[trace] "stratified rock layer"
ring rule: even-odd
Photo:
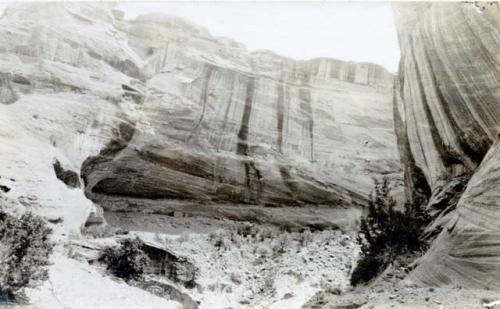
[[[497,3],[486,4],[483,12],[471,3],[426,3],[422,4],[403,4],[395,6],[396,20],[402,53],[399,75],[395,88],[395,121],[402,158],[405,165],[405,180],[408,197],[415,202],[429,201],[429,209],[437,218],[434,227],[443,230],[411,276],[418,282],[433,285],[449,284],[473,287],[500,287],[500,250],[498,239],[500,228],[499,200],[495,197],[499,189],[497,181],[497,145],[485,156],[497,138],[500,120],[500,9]],[[464,193],[460,184],[467,181],[473,173]]]
[[[15,183],[7,182],[12,198],[25,201],[34,196],[40,213],[50,217],[64,217],[63,226],[74,228],[81,226],[90,214],[89,225],[103,220],[95,217],[101,211],[84,197],[80,188],[66,185],[58,179],[53,163],[58,161],[65,170],[79,171],[84,180],[86,196],[110,210],[128,203],[145,207],[157,202],[155,212],[166,200],[192,205],[219,204],[352,206],[364,204],[372,185],[372,177],[384,174],[397,174],[399,169],[391,109],[393,75],[375,64],[344,62],[332,59],[293,60],[265,51],[249,52],[240,44],[229,39],[212,37],[206,30],[179,18],[157,15],[146,15],[129,22],[110,4],[45,3],[41,4],[21,4],[7,8],[0,21],[0,109],[1,177],[16,179]]]
[[[329,59],[316,59],[308,61],[295,61],[264,51],[249,53],[239,44],[226,39],[213,37],[205,30],[190,24],[182,19],[157,15],[146,15],[133,20],[128,31],[130,44],[145,63],[142,75],[146,77],[146,83],[140,104],[141,118],[134,126],[134,135],[124,148],[87,160],[81,170],[86,182],[88,196],[111,207],[109,196],[121,200],[131,198],[194,200],[205,202],[274,205],[326,204],[331,206],[363,204],[372,186],[371,177],[398,171],[390,108],[393,76],[379,66],[365,63],[356,64]]]

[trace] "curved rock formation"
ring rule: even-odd
[[[430,201],[428,206],[436,218],[432,228],[442,231],[411,277],[418,282],[433,285],[449,284],[472,287],[500,287],[500,248],[497,243],[500,226],[497,222],[499,202],[495,198],[498,192],[496,161],[497,146],[492,147],[497,137],[500,121],[500,22],[500,9],[497,3],[485,4],[485,11],[469,3],[428,3],[423,4],[402,4],[395,7],[396,18],[402,54],[399,75],[395,88],[395,121],[402,158],[405,165],[405,179],[408,197],[414,202]],[[468,183],[462,196],[464,186],[460,183]],[[490,154],[484,157],[490,148]]]

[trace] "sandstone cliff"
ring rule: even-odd
[[[418,203],[428,201],[428,208],[435,219],[428,231],[430,235],[441,231],[431,248],[411,275],[412,279],[423,284],[438,285],[448,284],[466,287],[500,287],[500,279],[499,215],[498,186],[498,133],[500,118],[500,9],[497,3],[485,4],[485,11],[469,3],[427,3],[423,4],[403,4],[395,6],[396,20],[402,54],[399,73],[395,87],[395,124],[404,167],[408,199]]]
[[[179,18],[151,14],[128,22],[112,5],[57,3],[51,4],[22,4],[7,8],[0,21],[0,89],[1,149],[0,182],[13,190],[8,194],[14,199],[39,207],[39,212],[49,217],[64,216],[64,224],[77,230],[94,206],[83,195],[74,178],[71,187],[57,179],[57,171],[64,171],[73,178],[81,169],[87,196],[109,208],[154,204],[158,201],[189,202],[196,206],[209,203],[348,206],[364,204],[374,176],[399,173],[391,109],[393,76],[381,67],[373,64],[344,62],[332,59],[293,60],[265,51],[249,52],[240,44],[229,39],[213,37],[206,30]],[[146,198],[148,202],[129,202]]]
[[[129,44],[144,62],[142,73],[145,78],[144,91],[140,100],[141,117],[137,123],[130,125],[134,135],[123,143],[123,148],[87,161],[83,168],[89,196],[96,199],[106,196],[102,203],[113,197],[169,199],[223,203],[286,205],[315,204],[340,205],[363,204],[371,185],[371,176],[396,172],[397,167],[391,130],[392,120],[388,112],[388,95],[392,86],[392,76],[381,67],[365,63],[357,64],[328,59],[300,61],[284,58],[267,51],[248,52],[239,44],[227,39],[212,37],[208,32],[181,19],[153,14],[139,17],[128,25]]]

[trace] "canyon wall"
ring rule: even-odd
[[[13,200],[57,221],[60,216],[66,228],[77,230],[87,219],[89,224],[99,222],[98,208],[86,197],[108,209],[143,210],[148,206],[160,212],[166,201],[176,204],[188,203],[198,210],[210,204],[363,206],[372,186],[372,177],[390,174],[397,178],[400,171],[392,118],[392,95],[393,75],[375,64],[345,62],[333,59],[293,60],[265,51],[248,52],[243,45],[230,39],[211,36],[208,31],[181,18],[151,14],[129,21],[111,4],[44,3],[40,4],[19,4],[7,8],[0,20],[0,117],[1,121],[0,183],[12,189],[7,195]]]
[[[329,59],[298,61],[282,57],[266,51],[247,52],[241,45],[230,40],[212,37],[208,32],[181,19],[152,14],[140,17],[130,23],[128,30],[129,44],[144,61],[145,91],[141,105],[141,119],[133,125],[134,133],[126,147],[115,153],[88,160],[83,168],[89,195],[96,199],[106,195],[107,202],[112,197],[195,200],[204,202],[279,205],[324,204],[336,206],[362,205],[372,185],[371,177],[385,173],[395,173],[398,169],[389,103],[393,77],[382,67],[366,63],[355,64]]]
[[[404,165],[404,175],[408,199],[416,203],[428,202],[427,207],[435,221],[428,229],[429,235],[438,235],[427,254],[423,257],[411,275],[412,279],[422,284],[496,288],[500,287],[500,247],[498,243],[500,228],[498,223],[500,204],[498,197],[498,137],[500,120],[500,13],[498,3],[474,4],[466,3],[395,4],[395,15],[402,55],[399,72],[395,87],[395,123],[401,155]]]

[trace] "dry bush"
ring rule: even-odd
[[[142,250],[143,242],[138,238],[134,239],[124,239],[119,247],[109,247],[105,248],[98,261],[105,263],[107,265],[107,269],[114,275],[127,281],[132,280],[137,280],[141,279],[147,265],[149,264],[150,260],[146,254]]]
[[[0,293],[13,298],[17,292],[27,287],[33,287],[39,284],[48,278],[48,273],[49,257],[53,249],[53,245],[50,240],[51,230],[44,221],[40,217],[28,212],[17,218],[0,211]]]

